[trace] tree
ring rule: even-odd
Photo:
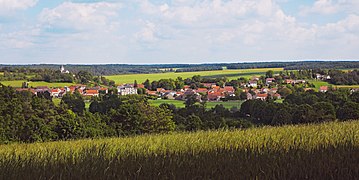
[[[84,112],[85,106],[84,100],[80,93],[77,91],[76,90],[74,94],[68,94],[68,93],[64,95],[61,101],[61,104],[65,104],[74,112],[78,114],[82,114]]]
[[[189,131],[193,131],[200,130],[202,128],[203,124],[203,123],[200,118],[200,117],[197,116],[192,114],[193,115],[191,115],[186,118],[186,124],[185,122],[186,128],[186,130]]]
[[[239,95],[240,100],[247,100],[248,96],[247,98],[247,93],[245,92],[241,92]]]
[[[310,105],[305,104],[298,106],[298,107],[295,111],[293,115],[293,117],[292,122],[297,124],[300,123],[306,123],[315,122],[316,120],[313,116],[314,112],[315,113],[313,109]]]
[[[338,109],[337,114],[338,119],[343,120],[355,120],[359,119],[359,103],[352,102],[348,101],[350,102],[346,102],[343,106]]]
[[[359,103],[359,91],[355,91],[357,92],[353,92],[349,97],[350,100],[354,102]]]
[[[273,78],[274,73],[273,70],[270,70],[266,72],[266,78]]]
[[[143,83],[145,88],[150,90],[151,89],[151,85],[149,79],[145,79],[147,80]]]
[[[288,88],[284,87],[282,89],[281,87],[278,91],[278,92],[281,96],[286,97],[291,94],[292,94],[292,90]]]
[[[332,121],[336,119],[336,114],[334,106],[330,103],[326,102],[319,102],[313,105],[313,106],[315,114],[317,118],[317,121],[320,122],[328,121]]]
[[[137,80],[135,80],[134,83],[134,88],[137,88],[138,87]]]
[[[187,108],[191,107],[197,103],[198,101],[199,103],[197,96],[198,95],[193,94],[192,95],[188,95],[185,102],[185,107]]]
[[[92,81],[93,80],[93,76],[90,72],[86,71],[80,71],[77,73],[77,77],[80,81],[80,83],[85,84],[86,84]]]
[[[272,120],[271,124],[274,125],[281,125],[290,124],[291,122],[292,116],[288,111],[287,109],[279,109],[275,114]]]
[[[61,116],[56,116],[57,122],[56,120],[57,123],[54,130],[57,134],[57,136],[61,139],[67,140],[68,139],[75,139],[81,137],[82,133],[82,124],[81,120],[72,110],[68,110],[64,109],[64,110],[61,114]]]
[[[175,124],[172,119],[173,115],[170,110],[152,106],[144,103],[138,102],[136,103],[128,103],[122,104],[117,110],[113,109],[109,111],[108,115],[110,119],[108,123],[111,127],[115,129],[117,136],[133,134],[154,133],[167,132],[175,130]]]

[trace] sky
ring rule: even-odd
[[[245,62],[258,61],[317,60],[359,60],[359,0],[62,0],[0,0],[0,64],[36,64],[40,63],[59,64],[147,64],[164,63],[168,64],[197,63]]]

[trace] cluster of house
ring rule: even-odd
[[[196,95],[200,97],[200,96],[207,95],[207,99],[210,101],[218,101],[222,98],[226,97],[227,96],[235,96],[235,90],[233,86],[226,86],[222,87],[218,86],[214,83],[203,83],[204,88],[193,89],[189,87],[191,86],[186,85],[180,90],[175,91],[173,90],[168,90],[161,88],[157,88],[156,91],[151,91],[147,90],[147,94],[149,95],[161,97],[167,99],[179,100],[183,100],[190,95]]]
[[[197,95],[201,100],[204,95],[208,101],[219,101],[223,98],[227,97],[236,96],[235,92],[235,88],[232,86],[219,86],[214,83],[202,83],[203,88],[192,89],[190,86],[186,85],[180,90],[167,90],[162,88],[158,88],[154,91],[146,90],[146,94],[158,97],[158,98],[178,100],[184,100],[190,95]],[[241,84],[242,89],[246,94],[248,100],[252,99],[256,99],[265,100],[269,98],[282,99],[281,95],[277,92],[276,79],[274,78],[265,78],[265,86],[259,86],[259,77],[252,77],[248,83]],[[97,96],[101,93],[105,94],[108,93],[108,89],[100,86],[96,87],[87,87],[84,85],[74,85],[74,86],[59,88],[38,87],[34,88],[19,88],[15,90],[20,91],[24,91],[24,90],[32,92],[34,94],[48,92],[52,97],[61,98],[64,94],[68,93],[72,93],[77,91],[84,96]],[[117,87],[118,93],[120,95],[127,95],[138,94],[137,88],[145,88],[143,84],[139,84],[135,86],[134,84],[125,84]],[[305,83],[305,80],[299,80],[285,79],[284,82],[286,84],[298,84]],[[328,92],[328,86],[323,86],[318,90],[321,92]],[[331,78],[326,76],[322,76],[319,78]],[[309,90],[312,88],[307,88],[304,90]]]
[[[73,86],[66,87],[60,88],[50,88],[46,86],[41,86],[34,88],[17,88],[16,91],[29,91],[36,95],[39,93],[43,93],[47,92],[48,93],[53,97],[60,98],[67,93],[73,93],[76,91],[78,91],[81,95],[86,96],[99,96],[100,93],[104,93],[104,94],[108,93],[108,89],[100,86],[88,88],[87,86],[83,85],[75,85]]]

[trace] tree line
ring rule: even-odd
[[[331,78],[329,81],[331,84],[340,85],[358,85],[359,83],[359,71],[357,70],[350,71],[346,72],[344,72],[340,70],[331,70],[327,73],[329,74]]]
[[[197,71],[218,70],[222,70],[224,66],[228,69],[242,69],[265,68],[283,68],[287,70],[310,69],[348,69],[359,68],[359,61],[296,61],[294,62],[263,62],[241,63],[231,63],[209,64],[168,64],[146,65],[113,64],[101,65],[65,65],[66,69],[75,74],[81,71],[87,71],[96,76],[114,75],[121,74],[145,74],[152,73],[175,72],[188,72]],[[42,68],[43,69],[59,70],[60,65],[52,64],[36,64],[32,65],[0,65],[0,72],[11,72],[32,73],[37,71],[41,72]]]

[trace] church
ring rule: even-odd
[[[70,73],[67,69],[66,71],[63,65],[62,65],[60,69],[61,74],[62,73],[69,74]]]

